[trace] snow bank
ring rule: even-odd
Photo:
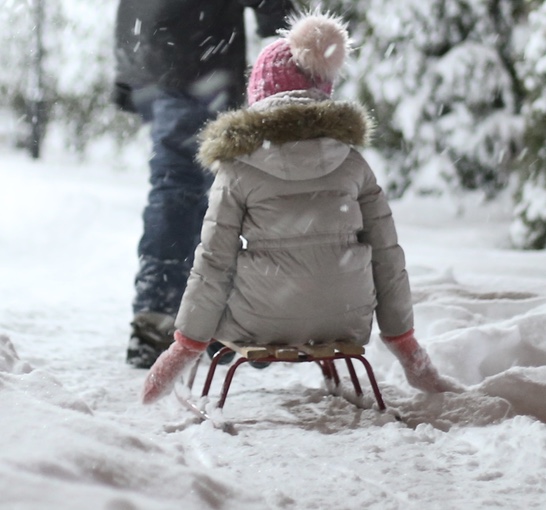
[[[2,413],[2,433],[0,437],[0,471],[3,508],[37,508],[44,509],[75,508],[95,510],[101,508],[112,510],[155,508],[171,508],[183,501],[187,508],[213,508],[228,501],[235,508],[255,508],[256,499],[240,488],[224,483],[204,470],[187,467],[183,445],[166,448],[144,434],[138,434],[116,424],[114,420],[105,420],[95,414],[82,399],[66,390],[56,378],[44,370],[32,370],[29,364],[21,361],[8,337],[0,335],[0,408],[10,411]],[[163,502],[157,504],[158,494]]]

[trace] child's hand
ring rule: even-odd
[[[170,393],[174,387],[175,383],[184,372],[192,367],[196,362],[201,354],[206,348],[208,342],[201,342],[190,339],[177,330],[174,334],[175,341],[171,345],[168,350],[162,353],[151,368],[145,381],[142,396],[142,402],[145,404],[150,404]]]
[[[392,353],[397,357],[403,368],[409,384],[415,388],[428,393],[453,392],[461,393],[465,389],[455,381],[449,378],[440,375],[437,370],[433,365],[427,353],[419,344],[415,338],[413,329],[404,334],[396,337],[389,337],[381,336],[382,339]]]

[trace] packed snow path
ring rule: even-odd
[[[319,370],[311,364],[275,364],[263,371],[242,366],[233,383],[223,415],[239,432],[233,437],[205,423],[201,424],[171,396],[147,408],[138,403],[145,372],[124,365],[141,211],[147,191],[145,157],[129,171],[104,162],[82,164],[60,157],[32,163],[23,153],[3,154],[0,170],[0,367],[0,508],[53,510],[218,509],[427,509],[544,508],[546,484],[546,252],[513,252],[506,245],[510,205],[502,201],[487,206],[469,197],[458,216],[449,200],[408,198],[393,205],[414,291],[417,335],[440,370],[469,387],[466,393],[426,396],[407,386],[400,368],[374,334],[366,355],[373,365],[387,404],[404,416],[404,423],[370,409],[360,409],[326,391]],[[201,369],[195,386],[200,389],[206,370]]]

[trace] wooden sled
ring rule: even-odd
[[[292,363],[313,362],[317,363],[320,367],[327,383],[333,383],[337,389],[340,383],[340,379],[334,361],[344,359],[357,397],[362,396],[363,392],[353,364],[353,359],[361,362],[365,369],[380,411],[385,411],[386,408],[373,371],[371,365],[364,356],[365,351],[364,347],[348,342],[336,342],[332,344],[324,344],[293,346],[266,346],[242,345],[224,341],[220,341],[224,346],[213,356],[203,388],[201,396],[208,396],[217,366],[222,357],[234,351],[240,355],[226,373],[217,407],[223,408],[235,373],[242,364],[250,361],[271,363],[276,362]],[[195,376],[196,368],[187,384],[191,389]]]

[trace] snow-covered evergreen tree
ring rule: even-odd
[[[343,16],[348,22],[356,48],[344,82],[338,90],[340,97],[360,99],[371,107],[378,122],[374,144],[389,162],[388,189],[399,196],[410,186],[421,192],[481,187],[490,195],[505,182],[508,165],[520,144],[522,128],[519,112],[522,97],[514,71],[513,29],[519,18],[524,0],[351,0],[325,0],[320,4]],[[82,150],[88,140],[105,132],[122,137],[135,131],[138,123],[134,117],[118,113],[109,101],[114,69],[112,41],[117,0],[43,0],[45,7],[44,43],[45,47],[45,87],[52,117],[66,126],[70,145]],[[32,19],[28,12],[35,0],[4,0],[0,15],[0,105],[17,110],[17,117],[23,118],[27,96]],[[312,8],[317,2],[297,1]]]
[[[515,73],[514,29],[524,13],[524,0],[365,0],[356,3],[358,22],[350,24],[356,48],[350,79],[358,84],[357,96],[373,108],[378,123],[374,144],[390,162],[387,187],[394,196],[400,195],[410,187],[422,193],[461,189],[483,189],[487,196],[491,196],[506,183],[510,163],[520,149],[523,129],[520,113],[522,91]],[[345,2],[329,2],[344,7]]]
[[[57,117],[63,119],[72,138],[68,141],[79,151],[83,150],[87,141],[106,132],[122,138],[126,129],[132,134],[131,126],[137,124],[134,117],[118,113],[110,100],[113,85],[115,69],[114,54],[114,25],[117,0],[97,0],[90,2],[83,0],[55,0],[58,4],[54,25],[55,29],[51,31],[52,45],[56,50],[50,57],[49,63],[51,71],[57,66],[62,66],[62,70],[56,74],[56,85],[55,89],[58,100],[55,113]]]
[[[0,10],[0,106],[3,112],[5,118],[7,112],[11,110],[18,119],[25,114],[25,99],[28,93],[28,77],[32,55],[30,43],[32,35],[32,17],[29,3],[15,0],[6,0]]]
[[[90,3],[83,0],[42,0],[44,7],[43,34],[44,56],[43,62],[45,98],[49,107],[49,119],[64,125],[68,145],[81,152],[88,141],[104,133],[110,133],[121,140],[134,132],[138,124],[134,117],[118,113],[110,101],[114,72],[113,35],[117,0],[96,0]],[[0,63],[1,73],[0,77],[1,107],[16,109],[20,118],[24,119],[29,93],[28,88],[33,50],[31,43],[34,27],[31,11],[36,0],[5,0],[0,15],[0,32],[1,36]]]
[[[516,198],[515,218],[511,227],[511,236],[515,247],[527,249],[546,249],[546,83],[546,4],[536,1],[536,10],[529,15],[530,36],[525,49],[525,59],[520,67],[528,95],[523,109],[526,123],[525,138],[525,152],[520,165],[520,185]]]

